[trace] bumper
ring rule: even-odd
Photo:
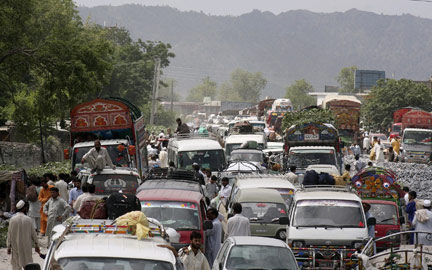
[[[403,159],[405,162],[420,163],[428,163],[431,159],[431,153],[425,152],[405,152],[407,153],[403,153]]]
[[[314,247],[300,248],[291,248],[296,258],[298,264],[301,269],[355,269],[357,265],[357,260],[351,259],[351,256],[357,251],[354,249],[341,247],[337,247],[313,246]]]

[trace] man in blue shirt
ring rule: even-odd
[[[70,190],[68,203],[72,208],[74,203],[80,195],[84,193],[83,192],[81,188],[81,182],[79,179],[75,178],[72,180],[75,187],[74,188]],[[75,211],[74,210],[73,214],[76,215]]]
[[[209,220],[211,220],[213,224],[213,228],[205,231],[206,240],[205,245],[205,255],[211,268],[218,252],[221,246],[222,236],[222,225],[218,218],[219,214],[217,210],[213,208],[209,208],[207,212],[207,217],[208,215]]]
[[[409,201],[407,205],[405,210],[408,216],[408,224],[411,228],[415,214],[416,210],[416,205],[415,201],[416,197],[416,192],[414,191],[409,191],[408,196]],[[412,234],[410,234],[410,244],[413,244],[414,242],[414,235]],[[412,230],[413,228],[409,229]]]

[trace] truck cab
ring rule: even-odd
[[[402,160],[406,162],[427,163],[431,161],[432,155],[432,129],[407,128],[403,130],[402,143]]]
[[[360,198],[356,194],[350,187],[340,186],[310,186],[301,188],[296,190],[293,200],[289,210],[289,224],[287,228],[287,242],[292,248],[298,262],[299,266],[310,269],[336,269],[349,269],[350,257],[368,238],[367,222]]]

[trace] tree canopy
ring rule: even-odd
[[[350,67],[346,67],[342,68],[339,74],[336,78],[340,86],[339,91],[341,93],[353,93],[355,92],[354,83],[354,77],[355,71],[357,68],[356,66],[352,66]]]
[[[376,86],[372,88],[368,98],[365,101],[362,107],[362,116],[365,126],[370,129],[377,130],[385,130],[391,126],[393,118],[393,112],[402,107],[411,106],[418,107],[425,110],[430,111],[432,110],[432,91],[423,84],[419,84],[407,79],[393,80],[395,79],[387,79],[385,80],[379,80]]]
[[[211,97],[212,100],[216,100],[215,99],[217,95],[217,84],[216,82],[211,80],[208,76],[207,77],[203,79],[201,84],[191,89],[190,90],[188,96],[186,97],[186,101],[202,102],[204,97]]]
[[[261,72],[254,73],[241,69],[237,69],[232,72],[230,80],[222,84],[219,90],[219,96],[220,100],[225,101],[233,101],[256,102],[260,100],[261,91],[267,86],[267,80],[263,76]]]
[[[316,104],[316,98],[313,97],[307,94],[314,91],[313,86],[305,80],[301,79],[302,80],[296,80],[294,84],[291,85],[286,88],[286,93],[285,98],[286,98],[290,99],[295,109],[299,109]]]

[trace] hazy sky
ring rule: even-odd
[[[325,12],[344,11],[354,8],[367,11],[392,15],[410,14],[426,18],[432,18],[432,0],[420,0],[415,1],[409,0],[74,0],[80,6],[119,5],[130,3],[134,3],[146,5],[166,5],[177,8],[183,11],[202,11],[205,13],[215,15],[240,15],[256,9],[264,11],[270,11],[276,14],[289,10],[304,9],[316,12]]]

